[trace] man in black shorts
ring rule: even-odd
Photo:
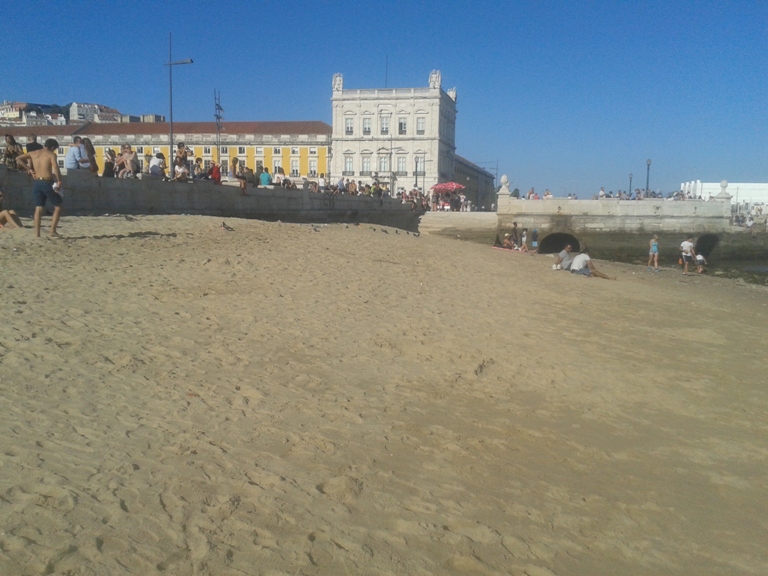
[[[54,238],[59,236],[56,230],[61,214],[63,199],[61,194],[63,190],[62,179],[57,160],[56,151],[59,146],[58,142],[53,138],[47,140],[42,149],[20,155],[16,160],[18,167],[27,172],[34,180],[33,192],[36,206],[34,217],[35,235],[40,237],[42,215],[46,201],[50,201],[55,206],[49,236]],[[54,179],[57,184],[54,188]]]

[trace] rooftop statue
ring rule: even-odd
[[[333,91],[342,91],[343,89],[343,75],[340,73],[336,73],[333,77],[332,85]]]
[[[434,70],[430,73],[429,82],[429,88],[441,88],[441,72],[438,70]]]

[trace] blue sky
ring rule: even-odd
[[[645,187],[646,159],[651,158],[650,188],[671,191],[685,180],[768,182],[768,4],[764,2],[678,2],[674,1],[616,2],[359,1],[155,2],[110,3],[90,0],[41,2],[34,0],[5,11],[0,26],[5,51],[0,61],[0,98],[43,103],[98,102],[131,114],[152,113],[168,114],[168,33],[173,32],[174,59],[194,58],[195,64],[174,69],[174,120],[212,120],[214,88],[220,90],[226,120],[331,120],[331,78],[336,71],[344,74],[346,88],[383,87],[387,59],[389,87],[426,86],[431,69],[441,69],[444,88],[458,88],[457,153],[477,163],[491,162],[521,190],[549,188],[557,196],[576,191],[583,199],[605,185],[606,190],[627,189],[629,172],[634,173],[633,187]]]

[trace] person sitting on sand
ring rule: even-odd
[[[583,275],[588,277],[593,276],[605,279],[614,279],[596,269],[588,253],[588,248],[585,246],[582,252],[575,257],[574,258],[570,268],[571,273]]]
[[[7,209],[3,209],[3,205],[4,195],[2,191],[0,191],[0,229],[5,228],[11,229],[24,227],[20,219],[14,210]]]
[[[504,238],[502,242],[502,247],[508,249],[512,250],[516,247],[512,241],[509,233],[505,233]]]
[[[567,244],[562,251],[558,254],[558,258],[552,268],[556,270],[569,270],[571,267],[573,259],[571,253],[572,248],[571,244]]]

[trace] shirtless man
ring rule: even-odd
[[[49,200],[54,206],[54,210],[49,237],[59,237],[56,230],[61,214],[63,199],[61,193],[63,188],[62,179],[57,160],[56,151],[60,145],[54,138],[46,139],[43,149],[20,155],[16,160],[19,168],[25,171],[33,177],[34,181],[33,191],[36,207],[34,215],[34,224],[36,237],[40,237],[42,215],[46,201]],[[58,193],[53,187],[54,178],[58,186]]]

